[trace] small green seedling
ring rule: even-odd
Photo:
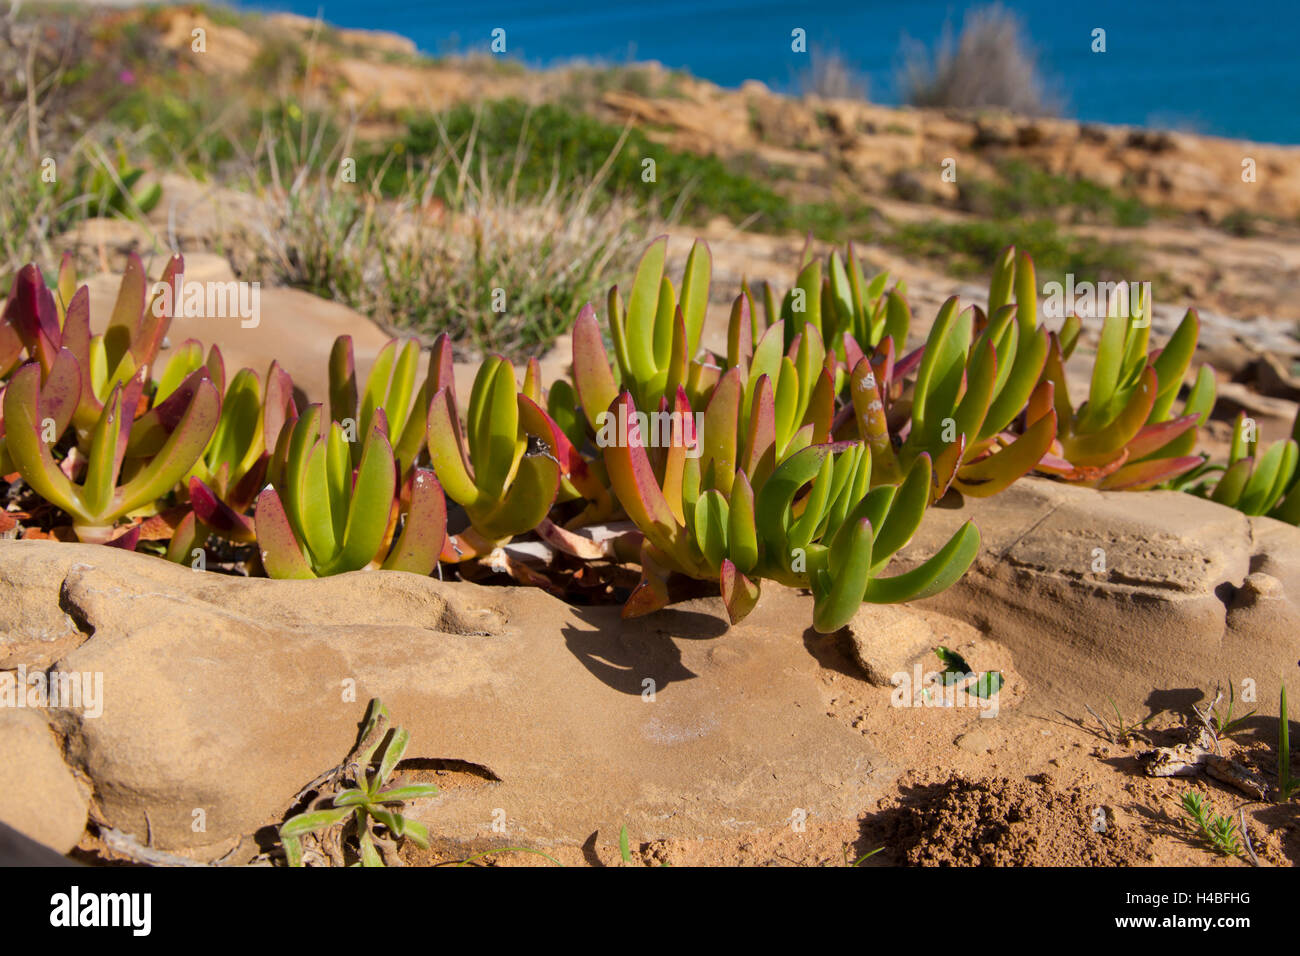
[[[1193,790],[1183,794],[1182,808],[1193,820],[1201,833],[1217,852],[1230,857],[1244,857],[1237,825],[1230,816],[1211,815],[1201,795]]]
[[[1234,718],[1235,692],[1233,684],[1229,680],[1229,698],[1226,713],[1220,715],[1217,710],[1217,705],[1221,698],[1221,691],[1216,691],[1216,696],[1204,716],[1218,739],[1230,737],[1244,726],[1245,722],[1256,713],[1254,709],[1239,717]]]
[[[944,646],[935,647],[935,653],[945,667],[941,675],[947,683],[953,683],[975,673],[967,661],[958,653]],[[1004,682],[1001,672],[997,671],[978,672],[975,680],[966,685],[965,692],[971,696],[981,699],[987,699],[997,694]]]
[[[882,846],[874,849],[864,854],[850,863],[849,856],[849,851],[847,847],[843,849],[845,866],[852,867],[859,867],[868,859],[882,852],[886,848]]]
[[[344,866],[348,854],[355,855],[359,866],[401,865],[395,841],[408,838],[422,848],[429,846],[429,832],[423,824],[400,813],[403,803],[436,795],[438,791],[433,783],[386,786],[409,744],[409,732],[391,724],[389,713],[378,698],[372,699],[360,740],[346,761],[327,778],[311,809],[284,822],[279,831],[289,867],[305,866],[303,838],[309,836],[320,850],[313,855]],[[339,783],[351,781],[352,787],[338,789]]]
[[[1279,728],[1278,772],[1279,782],[1277,792],[1277,802],[1288,803],[1300,789],[1300,780],[1293,777],[1291,773],[1289,746],[1289,721],[1287,705],[1286,688],[1283,684],[1280,695]]]
[[[1148,723],[1157,715],[1151,714],[1135,722],[1127,721],[1122,715],[1113,699],[1107,698],[1116,717],[1116,722],[1114,726],[1099,714],[1089,704],[1084,706],[1099,723],[1104,734],[1110,742],[1121,745],[1126,745],[1134,738],[1146,730]]]
[[[624,865],[630,866],[634,864],[634,859],[630,848],[630,844],[627,826],[623,825],[620,830],[619,843],[619,850],[621,859]],[[667,862],[661,862],[659,866],[666,867],[669,865]]]

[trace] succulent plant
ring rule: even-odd
[[[850,242],[844,261],[835,250],[830,255],[818,302],[821,316],[820,322],[814,321],[828,347],[840,348],[850,342],[861,350],[883,350],[887,339],[892,342],[894,353],[900,355],[906,346],[912,315],[905,299],[906,285],[900,282],[887,292],[888,272],[880,272],[868,281],[858,260],[854,246]],[[795,285],[810,294],[820,277],[820,268],[817,262],[807,262]],[[782,318],[794,317],[793,289],[782,306]]]
[[[650,244],[639,263],[626,307],[616,286],[609,292],[607,320],[616,364],[611,367],[592,308],[582,309],[573,331],[574,383],[591,430],[600,429],[598,417],[607,409],[621,388],[629,390],[638,408],[657,409],[670,401],[680,385],[695,401],[706,395],[721,370],[712,364],[695,361],[708,303],[712,261],[708,245],[697,239],[685,264],[680,297],[664,271],[668,237],[663,235]]]
[[[177,347],[155,384],[155,401],[165,401],[188,375],[203,369],[223,396],[220,420],[206,448],[187,476],[188,506],[180,508],[166,556],[177,562],[189,560],[194,548],[202,546],[212,532],[231,542],[246,544],[257,540],[252,519],[247,515],[265,482],[270,455],[286,422],[298,419],[291,378],[274,360],[267,371],[265,395],[257,373],[247,368],[238,371],[227,386],[223,356],[215,345],[204,360],[201,344],[191,339]]]
[[[310,809],[285,821],[278,830],[289,867],[304,867],[309,851],[314,863],[345,865],[348,851],[356,856],[358,866],[385,866],[385,859],[398,864],[396,840],[408,839],[424,849],[429,846],[429,830],[421,823],[403,814],[400,809],[409,801],[436,796],[439,788],[432,784],[405,784],[392,777],[409,744],[410,734],[401,726],[393,726],[387,709],[378,698],[371,700],[359,742],[344,762],[323,783]],[[304,840],[312,842],[309,850],[304,849]],[[330,832],[341,827],[331,840]]]
[[[1253,516],[1268,515],[1293,525],[1300,525],[1300,435],[1300,412],[1296,417],[1290,438],[1273,442],[1261,455],[1253,421],[1242,411],[1235,421],[1229,455],[1225,465],[1204,464],[1180,482],[1189,491]]]
[[[69,349],[60,349],[47,375],[38,361],[26,363],[15,372],[6,387],[3,400],[6,454],[32,490],[71,516],[75,535],[84,542],[105,542],[113,539],[116,522],[129,515],[155,513],[158,501],[168,494],[194,465],[215,430],[220,412],[220,396],[204,372],[195,372],[167,400],[136,417],[143,394],[143,368],[127,382],[115,384],[92,429],[88,453],[83,457],[74,452],[57,462],[53,451],[70,423],[81,398],[82,376],[78,363]],[[122,542],[134,548],[134,537]],[[80,482],[69,476],[80,473]]]
[[[894,427],[907,436],[896,449],[889,422],[898,372],[888,352],[876,364],[863,357],[853,369],[849,388],[859,432],[869,444],[882,481],[891,482],[922,453],[933,459],[931,498],[936,501],[951,487],[978,498],[997,493],[1031,470],[1048,450],[1056,433],[1056,414],[1049,400],[1051,385],[1038,385],[1047,355],[1048,335],[1037,323],[1036,292],[1032,261],[1008,248],[999,261],[990,288],[988,316],[973,307],[962,311],[955,296],[941,307],[921,354],[911,395],[908,419]],[[1024,411],[1024,428],[1018,435],[1008,429]]]
[[[428,575],[434,570],[444,545],[446,529],[446,504],[436,476],[426,469],[415,468],[399,488],[399,470],[388,438],[386,417],[377,410],[364,440],[356,469],[343,427],[334,421],[322,427],[322,406],[312,404],[296,421],[285,423],[269,465],[271,483],[257,498],[254,524],[262,561],[267,574],[276,578],[312,578],[376,567]]]
[[[1197,427],[1207,419],[1214,404],[1214,377],[1209,366],[1202,367],[1179,416],[1173,418],[1173,408],[1199,337],[1199,318],[1190,309],[1165,347],[1148,355],[1152,304],[1144,291],[1121,312],[1118,296],[1111,298],[1094,362],[1088,400],[1076,410],[1070,400],[1063,366],[1077,339],[1078,323],[1067,323],[1060,335],[1053,333],[1043,376],[1053,386],[1052,399],[1058,419],[1058,436],[1051,452],[1040,462],[1037,469],[1068,481],[1113,490],[1141,490],[1168,482],[1198,466],[1202,459],[1191,453],[1195,445]]]
[[[889,578],[878,577],[892,555],[914,535],[929,499],[930,458],[921,455],[901,486],[886,485],[870,493],[871,456],[861,442],[805,444],[769,469],[777,439],[770,412],[757,414],[769,423],[750,432],[757,435],[737,457],[733,407],[740,404],[738,374],[727,373],[704,416],[702,435],[696,435],[685,391],[679,387],[671,440],[658,473],[650,460],[630,392],[623,391],[610,410],[629,423],[625,440],[604,447],[607,469],[624,510],[643,533],[642,579],[624,609],[625,617],[646,613],[667,604],[667,573],[673,571],[704,580],[718,580],[732,623],[742,620],[756,604],[763,576],[813,591],[815,628],[826,633],[844,626],[863,601],[892,602],[920,598],[944,589],[966,571],[978,551],[979,535],[973,525],[966,524],[939,553],[912,572]],[[724,482],[717,482],[728,462],[741,462]],[[701,486],[701,474],[710,475],[710,486]]]
[[[23,356],[40,364],[43,375],[49,375],[61,350],[68,350],[75,360],[81,383],[71,421],[76,427],[83,451],[114,387],[128,384],[142,368],[147,370],[156,359],[171,322],[170,299],[166,296],[147,299],[149,284],[140,258],[130,255],[109,320],[103,334],[91,335],[88,287],[78,287],[70,256],[65,255],[60,270],[56,297],[35,265],[25,266],[15,277],[0,324],[9,331],[0,334],[0,367],[14,364]],[[159,282],[171,286],[184,267],[179,254],[170,259]],[[17,358],[13,350],[14,337],[22,346]]]
[[[431,574],[441,560],[500,570],[549,587],[553,580],[507,562],[506,544],[526,533],[582,559],[641,564],[641,577],[623,611],[629,617],[665,606],[672,574],[718,583],[732,622],[753,610],[764,578],[812,592],[815,629],[833,632],[865,602],[907,601],[936,593],[965,573],[979,549],[979,532],[967,522],[936,554],[906,573],[884,576],[890,561],[916,532],[928,506],[952,488],[970,496],[994,495],[1031,470],[1102,488],[1184,487],[1247,511],[1300,522],[1297,435],[1260,453],[1242,422],[1226,467],[1194,454],[1197,432],[1215,403],[1213,370],[1203,367],[1175,413],[1199,331],[1191,311],[1164,348],[1148,353],[1151,302],[1139,297],[1125,315],[1113,304],[1104,324],[1087,402],[1074,409],[1063,373],[1083,326],[1074,315],[1052,334],[1039,325],[1033,262],[1008,248],[993,270],[987,311],[945,302],[921,347],[906,352],[912,317],[903,286],[882,273],[868,280],[854,246],[818,261],[806,245],[795,285],[778,300],[769,284],[757,299],[746,281],[731,306],[725,351],[713,355],[700,347],[711,282],[710,249],[698,240],[687,258],[679,290],[665,274],[667,238],[647,247],[625,302],[616,286],[607,297],[609,347],[592,306],[574,322],[572,380],[543,389],[538,361],[529,360],[521,383],[507,359],[491,355],[479,367],[462,421],[446,334],[436,340],[422,379],[417,342],[390,340],[359,389],[350,337],[336,339],[330,358],[328,404],[297,410],[288,375],[273,362],[264,379],[244,368],[228,380],[221,352],[187,340],[150,380],[170,320],[165,301],[153,307],[140,259],[130,258],[109,324],[102,335],[90,334],[88,294],[65,256],[53,290],[31,266],[18,273],[0,319],[0,475],[17,469],[34,492],[68,513],[80,538],[135,546],[138,525],[116,539],[121,521],[150,515],[149,536],[171,536],[167,555],[180,561],[213,532],[237,544],[255,542],[266,574],[304,578],[375,567]],[[184,264],[174,256],[162,279],[172,285]],[[445,493],[456,504],[449,536]],[[581,527],[606,523],[586,538]]]
[[[421,347],[416,340],[391,340],[381,349],[372,367],[363,392],[358,395],[352,339],[344,335],[337,338],[331,352],[329,368],[329,408],[331,420],[341,424],[354,435],[367,435],[377,410],[383,410],[395,439],[394,450],[401,472],[406,473],[416,462],[425,446],[429,402],[436,388],[450,381],[450,349],[444,345],[432,351],[424,382],[416,386]],[[361,443],[352,442],[354,465],[359,462]]]
[[[448,496],[464,509],[470,526],[450,538],[444,556],[451,562],[486,555],[517,535],[530,531],[546,518],[560,488],[561,474],[569,470],[569,462],[576,457],[563,433],[540,406],[535,363],[531,366],[525,392],[520,392],[512,365],[500,356],[488,356],[480,367],[473,384],[464,430],[461,425],[454,387],[449,375],[442,377],[429,407],[427,444],[432,465]]]

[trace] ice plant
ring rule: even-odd
[[[93,335],[90,330],[89,291],[85,285],[77,289],[70,258],[65,257],[59,275],[57,299],[35,266],[24,267],[16,278],[4,313],[23,343],[29,358],[38,361],[44,374],[48,375],[60,350],[67,349],[76,361],[81,378],[81,389],[73,418],[83,450],[113,388],[129,383],[141,369],[148,369],[156,359],[171,321],[169,296],[148,297],[149,284],[140,257],[130,255],[109,320],[103,334]],[[171,257],[159,282],[169,287],[184,269],[180,255]]]
[[[991,285],[988,316],[973,307],[962,311],[955,296],[942,305],[922,351],[911,396],[910,418],[899,430],[907,434],[899,449],[890,438],[888,387],[882,389],[880,379],[890,373],[889,356],[874,364],[864,357],[853,370],[849,389],[860,434],[871,447],[881,481],[892,481],[923,452],[933,459],[932,499],[938,500],[950,486],[975,497],[994,495],[1031,470],[1048,450],[1056,434],[1056,414],[1050,402],[1051,385],[1038,385],[1048,351],[1048,333],[1037,325],[1035,270],[1029,256],[1007,248],[996,266]],[[1016,434],[1010,428],[1024,412],[1023,432]]]
[[[1300,412],[1296,417],[1291,438],[1273,442],[1261,455],[1254,422],[1242,411],[1235,422],[1227,465],[1204,465],[1190,475],[1190,491],[1253,516],[1268,515],[1293,525],[1300,525],[1300,443]]]
[[[220,420],[205,450],[187,476],[188,506],[183,508],[176,522],[167,554],[171,560],[188,561],[195,547],[201,546],[212,532],[235,543],[252,543],[257,535],[248,513],[265,482],[270,455],[286,422],[298,419],[291,378],[274,360],[267,371],[265,393],[257,373],[247,368],[238,371],[227,386],[223,356],[215,345],[204,362],[201,344],[191,339],[179,345],[156,384],[155,402],[167,399],[188,374],[203,368],[223,395]]]
[[[738,375],[729,387],[724,379],[713,399],[727,410],[704,418],[704,435],[697,436],[689,413],[672,418],[673,436],[658,473],[652,463],[639,427],[629,429],[627,442],[605,447],[606,466],[621,504],[646,538],[642,550],[642,579],[624,610],[625,617],[646,613],[667,604],[667,573],[673,571],[703,580],[718,580],[731,621],[743,620],[757,602],[764,576],[814,592],[814,628],[826,633],[844,626],[864,600],[885,603],[919,598],[941,591],[963,574],[978,552],[979,534],[967,523],[935,556],[911,572],[890,578],[878,577],[890,559],[915,533],[927,505],[931,462],[921,455],[901,486],[885,485],[869,493],[871,456],[860,442],[806,444],[769,470],[776,437],[769,426],[738,459],[731,406],[739,403]],[[631,396],[625,390],[610,410],[636,421]],[[684,390],[678,389],[677,410],[690,411]],[[720,483],[728,461],[741,463]],[[698,458],[687,456],[701,442]],[[701,475],[709,475],[709,486],[701,486]]]
[[[450,348],[444,343],[432,352],[424,381],[417,384],[420,355],[419,343],[415,340],[391,340],[382,348],[373,365],[363,391],[358,395],[352,339],[349,335],[337,337],[331,352],[329,367],[329,409],[331,418],[354,436],[367,434],[378,410],[384,410],[394,439],[394,452],[403,473],[408,472],[424,449],[429,401],[436,388],[450,381],[451,369]],[[361,443],[353,442],[354,464],[359,460]]]
[[[1078,323],[1067,323],[1060,335],[1053,333],[1043,376],[1053,386],[1052,399],[1058,421],[1058,441],[1037,469],[1071,482],[1088,484],[1105,489],[1143,490],[1174,479],[1201,464],[1201,457],[1192,454],[1197,427],[1208,417],[1214,402],[1213,370],[1203,366],[1179,416],[1173,417],[1173,408],[1199,337],[1199,319],[1190,309],[1165,347],[1148,355],[1152,303],[1144,292],[1121,310],[1119,296],[1111,297],[1093,367],[1088,398],[1076,411],[1071,402],[1063,368],[1077,338]]]
[[[652,242],[639,263],[626,307],[616,286],[609,291],[607,320],[616,364],[612,370],[593,309],[584,308],[575,323],[573,338],[574,384],[591,429],[600,428],[598,419],[621,389],[629,390],[637,407],[653,410],[670,401],[680,385],[694,401],[706,395],[721,370],[710,363],[695,361],[708,303],[712,259],[707,245],[697,239],[686,261],[680,295],[664,272],[667,239],[665,235]]]
[[[376,567],[427,575],[433,571],[445,541],[446,504],[436,477],[426,469],[415,469],[399,489],[399,475],[383,413],[378,411],[363,442],[357,467],[353,468],[351,451],[342,426],[332,421],[322,430],[322,408],[312,404],[296,421],[285,424],[269,467],[272,482],[257,498],[254,526],[264,568],[274,578],[312,578]]]
[[[126,382],[114,385],[91,430],[84,466],[71,456],[58,461],[53,453],[79,406],[83,386],[80,365],[68,349],[60,349],[46,374],[38,360],[22,365],[6,386],[3,402],[7,456],[32,490],[71,516],[76,537],[85,542],[106,542],[114,537],[116,522],[130,515],[155,513],[159,502],[193,467],[215,430],[220,412],[220,396],[204,371],[193,373],[168,399],[136,418],[144,387],[143,368]],[[134,537],[123,542],[134,548]]]
[[[561,475],[575,455],[559,427],[545,413],[533,396],[538,396],[535,372],[529,376],[525,392],[520,392],[512,365],[501,356],[489,356],[478,370],[471,393],[464,429],[460,422],[454,384],[449,379],[435,393],[429,408],[427,444],[433,467],[447,495],[464,509],[470,526],[451,538],[445,558],[452,561],[486,555],[516,536],[533,529],[545,519],[559,491]]]
[[[811,299],[814,307],[808,320],[819,330],[828,348],[840,350],[847,344],[857,346],[859,354],[872,350],[884,350],[888,338],[895,353],[901,355],[906,345],[912,315],[904,299],[905,285],[900,283],[886,293],[889,275],[881,271],[868,282],[851,242],[845,259],[841,259],[837,250],[830,254],[825,280],[821,278],[820,262],[810,260],[803,267],[794,289],[802,290],[805,304]],[[782,303],[782,319],[800,318],[796,307],[795,290],[791,290]]]

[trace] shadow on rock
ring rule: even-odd
[[[646,680],[652,680],[655,693],[661,692],[672,683],[692,678],[697,675],[683,665],[677,641],[715,639],[728,631],[726,622],[708,614],[671,608],[662,610],[642,618],[623,620],[615,607],[574,607],[572,613],[591,629],[564,625],[561,630],[570,651],[595,676],[608,686],[623,693],[639,696],[647,689]]]

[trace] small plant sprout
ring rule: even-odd
[[[1189,791],[1183,794],[1181,805],[1184,811],[1193,821],[1200,833],[1213,849],[1224,856],[1244,858],[1245,854],[1241,846],[1238,825],[1230,816],[1212,815],[1200,793],[1193,791]]]
[[[1111,708],[1115,714],[1115,721],[1114,726],[1090,706],[1085,704],[1087,710],[1100,725],[1101,731],[1110,742],[1126,747],[1132,739],[1142,734],[1146,730],[1147,724],[1157,715],[1151,714],[1134,722],[1125,719],[1113,699],[1108,698]]]
[[[867,860],[885,850],[884,846],[878,847],[862,855],[855,860],[850,861],[850,852],[847,846],[843,849],[844,865],[847,867],[859,867]]]
[[[620,829],[619,838],[619,852],[621,861],[624,866],[631,866],[635,865],[635,859],[631,850],[628,829],[625,823]],[[665,868],[670,865],[665,861],[661,861],[660,866]]]
[[[1214,698],[1206,708],[1193,707],[1197,714],[1213,734],[1216,740],[1230,737],[1244,726],[1246,721],[1255,714],[1255,709],[1234,718],[1235,690],[1233,683],[1229,680],[1228,687],[1229,691],[1226,711],[1220,715],[1218,706],[1223,697],[1221,688],[1217,688]]]
[[[438,791],[434,784],[403,784],[391,776],[409,745],[409,734],[404,728],[392,725],[387,709],[377,697],[371,701],[359,741],[344,763],[323,779],[310,809],[287,820],[278,830],[289,867],[300,867],[308,864],[365,866],[401,865],[396,841],[408,839],[423,849],[429,846],[429,831],[423,824],[401,813],[401,807],[409,801],[435,796]]]
[[[1289,743],[1289,719],[1285,684],[1280,693],[1278,763],[1278,777],[1277,802],[1289,803],[1296,793],[1300,791],[1300,780],[1292,776]]]

